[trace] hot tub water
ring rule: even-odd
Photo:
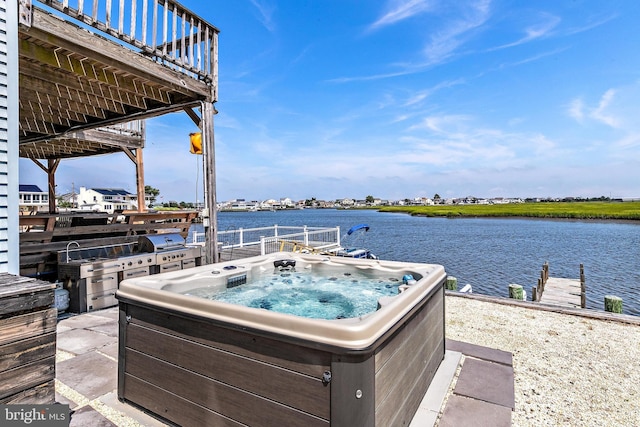
[[[298,271],[291,269],[263,273],[252,279],[250,283],[234,286],[220,292],[217,288],[201,287],[183,293],[187,295],[254,308],[259,308],[287,314],[316,319],[336,319],[361,317],[377,310],[379,298],[398,295],[402,277],[373,277],[357,271],[323,275],[308,270]]]

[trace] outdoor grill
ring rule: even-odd
[[[71,312],[85,312],[116,305],[115,293],[119,286],[120,280],[194,267],[199,264],[201,257],[201,247],[187,246],[184,238],[178,233],[166,233],[164,234],[152,234],[139,236],[137,244],[132,242],[115,245],[82,248],[73,246],[58,253],[58,278],[69,292],[70,303],[69,308]]]
[[[149,253],[141,253],[143,254],[133,253],[125,257],[119,258],[122,262],[123,270],[121,273],[120,280],[126,279],[134,277],[145,276],[151,274],[151,270],[156,262],[156,258],[155,254]]]
[[[179,233],[167,233],[163,234],[151,234],[138,237],[138,252],[155,253],[155,266],[152,267],[152,274],[178,270],[192,267],[196,265],[196,257],[200,257],[200,247],[188,247],[184,238]]]
[[[181,249],[186,247],[186,240],[178,233],[167,233],[163,234],[147,234],[138,237],[138,252],[159,252],[169,250]]]

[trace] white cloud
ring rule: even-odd
[[[273,19],[273,14],[276,6],[267,4],[265,1],[254,0],[250,0],[253,5],[258,11],[259,15],[258,19],[266,29],[270,32],[274,32],[276,29],[276,25]]]
[[[552,30],[556,28],[561,21],[559,17],[545,13],[540,15],[542,17],[541,21],[524,29],[523,31],[525,35],[521,38],[513,42],[501,45],[487,50],[488,51],[493,51],[518,46],[547,36]]]
[[[419,14],[427,11],[432,8],[432,2],[428,0],[392,0],[387,5],[387,10],[384,15],[380,17],[377,21],[370,25],[369,30],[375,30],[387,26],[412,17]]]
[[[459,47],[471,38],[472,32],[482,26],[490,17],[490,0],[484,0],[462,5],[455,15],[455,19],[446,21],[444,28],[433,35],[430,42],[424,51],[429,63],[434,64],[442,63],[451,57]]]
[[[584,118],[584,102],[580,97],[571,101],[568,109],[568,113],[570,117],[574,118],[577,122],[582,122]]]
[[[596,108],[591,112],[590,116],[594,119],[615,128],[619,125],[619,120],[615,117],[607,113],[608,108],[612,102],[615,95],[616,91],[612,89],[608,89],[603,95],[597,108]]]
[[[464,83],[464,79],[458,79],[454,80],[447,80],[439,83],[434,86],[424,90],[418,92],[411,95],[403,105],[404,106],[410,106],[415,105],[420,103],[433,94],[438,91]]]
[[[618,14],[613,14],[591,23],[589,23],[581,27],[576,27],[570,28],[565,31],[565,35],[572,35],[579,34],[583,32],[589,31],[602,25],[614,19],[618,18]]]
[[[405,102],[404,106],[409,106],[417,104],[424,100],[428,97],[431,92],[428,90],[424,91],[422,91],[413,95]]]
[[[449,135],[450,138],[453,134],[453,128],[459,129],[464,126],[464,123],[472,119],[471,117],[466,115],[434,115],[423,118],[422,122],[409,128],[410,131],[418,129],[425,129],[436,133]]]
[[[582,98],[576,98],[569,103],[567,114],[580,123],[584,123],[588,119],[604,124],[613,128],[618,128],[622,120],[611,112],[613,102],[617,92],[615,89],[609,89],[602,95],[598,104],[596,107],[590,108],[587,106]]]
[[[627,158],[630,153],[626,150],[633,149],[640,147],[640,133],[632,133],[634,134],[629,134],[625,136],[619,140],[614,143],[615,147],[625,150],[621,152],[620,151],[621,158]],[[635,156],[640,158],[640,151],[635,153]]]
[[[555,143],[542,134],[537,134],[532,137],[531,141],[534,146],[534,149],[537,155],[543,156],[548,154],[557,147]]]

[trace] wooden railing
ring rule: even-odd
[[[196,77],[212,84],[216,91],[218,70],[217,55],[219,30],[215,27],[173,0],[40,0],[40,2],[97,30],[133,46],[162,63],[192,77]]]

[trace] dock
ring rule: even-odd
[[[532,289],[532,299],[533,301],[555,306],[571,308],[585,308],[586,304],[586,285],[583,264],[580,264],[580,277],[576,279],[552,277],[549,276],[549,264],[545,263],[542,268],[540,277],[537,286]]]

